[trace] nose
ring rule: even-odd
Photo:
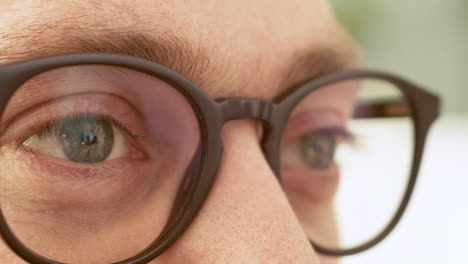
[[[216,178],[208,197],[195,220],[181,238],[167,251],[158,259],[165,263],[172,263],[171,260],[176,259],[178,263],[314,263],[318,263],[317,258],[288,201],[266,160],[259,144],[255,120],[238,120],[228,121],[223,128],[222,135],[224,150]]]

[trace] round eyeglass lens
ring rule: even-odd
[[[283,133],[280,157],[281,163],[281,172],[285,191],[292,206],[311,241],[324,248],[340,250],[351,249],[372,240],[389,224],[400,204],[408,183],[413,153],[414,123],[409,102],[398,87],[384,80],[365,79],[350,79],[329,84],[312,92],[301,100],[292,111]]]
[[[84,65],[54,69],[37,75],[20,86],[10,99],[1,116],[0,151],[0,206],[9,228],[22,243],[37,254],[52,260],[65,263],[111,263],[125,260],[136,255],[155,241],[176,213],[173,209],[177,191],[182,182],[198,173],[201,143],[199,123],[192,106],[178,90],[158,78],[128,69],[103,65]]]

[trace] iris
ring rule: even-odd
[[[335,151],[337,143],[336,137],[334,135],[324,132],[319,131],[313,132],[307,134],[301,138],[300,150],[303,160],[310,168],[315,169],[327,169],[332,165],[334,158]]]
[[[112,127],[107,121],[97,116],[89,115],[67,118],[60,121],[56,124],[58,133],[63,150],[65,154],[70,160],[81,163],[94,163],[104,161],[109,155],[112,150],[114,139],[114,135]]]

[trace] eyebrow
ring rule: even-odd
[[[209,79],[209,75],[217,72],[216,66],[210,62],[210,54],[195,43],[168,33],[164,34],[152,34],[113,29],[108,32],[101,30],[97,33],[87,28],[73,27],[66,30],[56,30],[52,25],[45,25],[22,33],[17,32],[9,35],[0,34],[0,39],[9,44],[0,47],[0,66],[4,61],[11,62],[54,55],[77,53],[105,53],[127,55],[142,58],[165,66],[181,74],[201,87]],[[291,61],[284,63],[282,76],[278,85],[283,93],[288,88],[293,87],[305,81],[317,78],[324,75],[352,68],[356,63],[356,54],[349,43],[326,45],[315,47],[298,52],[292,56]]]
[[[202,74],[200,71],[208,68],[209,61],[209,56],[203,53],[201,49],[194,44],[176,36],[167,34],[158,38],[145,34],[122,31],[99,32],[98,34],[79,27],[63,30],[62,35],[54,36],[59,31],[48,27],[35,29],[31,32],[20,34],[0,35],[0,39],[10,44],[0,48],[0,66],[3,61],[20,61],[35,58],[56,55],[78,53],[102,53],[126,55],[142,58],[165,66],[174,70],[195,82]]]

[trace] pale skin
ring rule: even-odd
[[[225,97],[271,99],[280,93],[298,84],[321,75],[355,67],[355,58],[351,44],[336,22],[327,2],[322,0],[264,1],[218,1],[212,0],[194,1],[29,1],[12,0],[0,2],[0,63],[3,64],[31,58],[29,52],[45,55],[73,52],[85,52],[65,43],[82,33],[88,38],[117,32],[121,35],[136,33],[157,39],[167,35],[182,39],[194,47],[196,51],[209,57],[209,63],[199,66],[194,55],[193,68],[190,72],[176,63],[167,63],[169,67],[181,72],[213,98]],[[237,120],[226,123],[222,135],[224,150],[217,177],[208,198],[198,216],[189,228],[174,245],[154,261],[154,263],[318,263],[330,261],[314,251],[286,195],[277,181],[264,157],[259,144],[262,133],[258,122],[250,120]],[[325,209],[313,216],[317,218],[316,223],[333,222],[331,198],[317,199],[317,206]],[[326,95],[317,94],[317,102],[327,102],[345,113],[349,107],[349,94],[336,95],[331,101],[322,100]],[[0,259],[2,263],[24,263],[3,244],[0,248]],[[337,238],[333,225],[320,235],[331,241]],[[323,197],[331,197],[325,190]],[[40,51],[45,47],[50,47],[48,51]],[[307,51],[308,57],[301,57]],[[331,185],[330,192],[336,189]]]

